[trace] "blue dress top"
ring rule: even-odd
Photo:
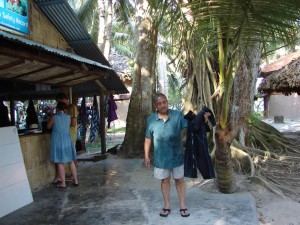
[[[55,163],[68,163],[76,159],[75,147],[72,140],[70,133],[70,122],[71,120],[70,115],[68,115],[63,112],[59,112],[58,114],[54,115],[54,122],[52,131],[51,136],[51,141],[50,160],[54,162]]]
[[[181,137],[181,133],[182,129],[187,127],[187,121],[184,117],[183,113],[177,110],[168,109],[168,117],[166,121],[160,118],[159,117],[157,112],[151,115],[147,119],[147,125],[145,135],[146,138],[150,138],[153,140],[154,148],[154,166],[158,168],[171,169],[183,165],[183,146]]]

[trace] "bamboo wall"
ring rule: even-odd
[[[26,170],[30,185],[32,191],[36,190],[44,186],[49,184],[53,179],[55,175],[55,169],[54,165],[50,160],[50,132],[45,134],[27,135],[23,136],[19,136],[20,142]]]
[[[44,15],[42,15],[31,0],[29,0],[30,5],[29,10],[29,32],[30,34],[28,38],[31,40],[38,42],[51,47],[56,48],[61,50],[70,51],[70,49],[67,43],[63,37],[56,29],[47,19]]]

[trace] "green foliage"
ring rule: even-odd
[[[133,2],[126,0],[116,0],[114,10],[115,8],[115,13],[117,22],[118,22],[122,23],[123,27],[125,24],[125,26],[131,24],[131,19],[133,16],[135,12],[134,4],[133,6],[132,4]]]
[[[183,97],[183,93],[180,90],[180,84],[178,80],[174,75],[175,74],[172,74],[168,76],[168,81],[169,85],[168,92],[168,101],[170,108],[180,110],[182,110],[183,106],[183,100],[182,102]]]
[[[257,125],[259,120],[260,121],[261,121],[263,117],[262,118],[261,114],[253,111],[249,118],[248,119],[247,123],[250,124],[254,124],[254,125],[256,124]]]

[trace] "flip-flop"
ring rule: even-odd
[[[185,212],[189,210],[186,208],[184,209],[180,209],[180,213],[182,217],[189,217],[190,215],[190,213],[187,213]],[[183,212],[183,213],[182,214],[182,212]]]
[[[51,184],[56,185],[60,183],[62,181],[55,179],[51,182]]]
[[[78,187],[79,185],[79,183],[74,183],[72,184],[74,187]]]
[[[64,189],[68,187],[66,185],[65,187],[60,185],[59,183],[56,187],[59,188]]]
[[[166,209],[164,208],[162,209],[163,213],[161,212],[159,215],[162,217],[166,217],[170,214],[171,210],[170,209]]]
[[[69,182],[74,182],[74,179],[69,177],[64,179],[66,180],[64,181]]]

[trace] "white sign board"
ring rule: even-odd
[[[6,127],[0,128],[0,135],[1,139],[0,144],[0,218],[32,202],[33,202],[33,199],[27,175],[25,167],[22,153],[19,140],[17,128],[13,126],[11,127]]]

